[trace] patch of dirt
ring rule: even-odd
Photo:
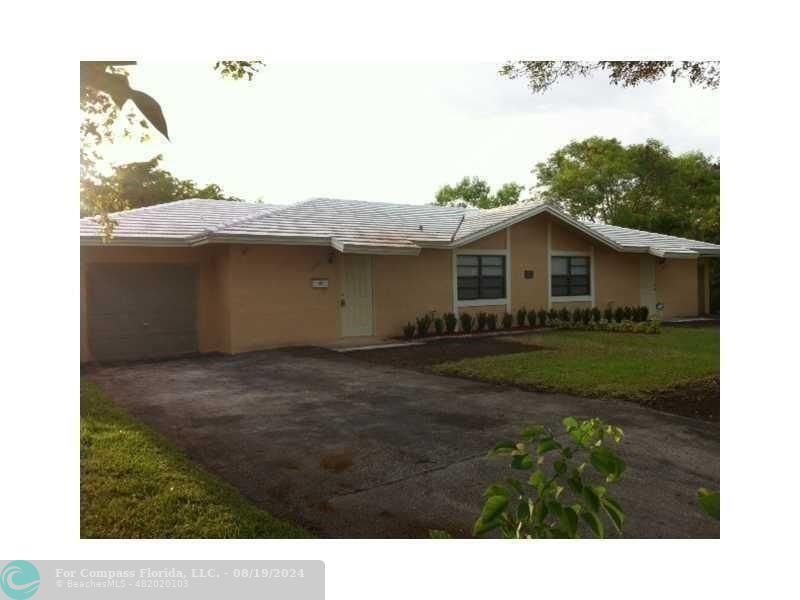
[[[373,363],[420,370],[428,370],[436,364],[464,359],[536,351],[546,349],[540,346],[512,341],[508,338],[502,340],[490,337],[486,338],[466,338],[459,339],[449,339],[430,342],[416,346],[355,351],[347,353],[348,358]]]
[[[344,449],[327,454],[321,457],[320,462],[321,468],[338,473],[340,473],[350,468],[353,464],[353,456],[352,451],[348,449]]]
[[[651,408],[671,413],[712,422],[719,422],[720,404],[720,379],[718,375],[707,379],[658,391],[648,398],[637,400],[638,403]]]

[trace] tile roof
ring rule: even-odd
[[[421,247],[457,247],[541,212],[547,212],[616,249],[625,252],[649,252],[658,256],[691,256],[720,253],[718,245],[607,225],[578,222],[555,208],[540,203],[526,202],[488,210],[430,205],[413,205],[318,198],[289,205],[272,205],[197,199],[185,200],[112,214],[118,224],[109,243],[103,240],[101,228],[94,217],[81,219],[81,244],[100,244],[191,245],[216,242],[316,244],[329,245],[343,252],[418,254]]]

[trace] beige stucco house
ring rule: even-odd
[[[709,305],[708,261],[720,255],[719,245],[600,224],[579,222],[547,204],[524,203],[488,210],[319,199],[283,206],[207,200],[185,200],[116,214],[113,238],[106,241],[95,218],[81,219],[81,361],[148,358],[194,352],[237,353],[285,345],[329,343],[348,337],[398,336],[404,324],[427,312],[513,312],[519,308],[646,305],[663,318],[705,314]]]

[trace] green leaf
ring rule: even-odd
[[[535,470],[531,475],[529,479],[529,484],[536,488],[540,492],[542,491],[546,483],[546,479],[544,473],[540,470]]]
[[[510,486],[514,488],[520,495],[524,494],[525,489],[521,481],[515,478],[508,478],[504,481]]]
[[[586,511],[582,511],[580,516],[598,538],[604,538],[604,528],[602,522],[599,518],[595,513]]]
[[[511,467],[515,469],[525,470],[530,469],[534,466],[533,460],[528,453],[521,455],[515,456],[512,458]]]
[[[720,491],[715,492],[701,487],[698,491],[698,501],[701,507],[709,516],[718,521],[720,520]]]
[[[509,454],[516,449],[516,444],[511,441],[501,441],[496,444],[489,454],[491,456],[496,455]]]
[[[518,521],[522,522],[526,522],[530,519],[531,513],[531,509],[529,504],[527,501],[523,501],[518,504],[517,511],[517,517]]]
[[[554,461],[553,466],[556,473],[560,475],[566,472],[567,468],[567,463],[562,459]]]
[[[586,503],[589,510],[595,513],[600,510],[600,499],[594,490],[589,486],[583,486],[582,496]]]
[[[577,494],[581,494],[583,490],[583,485],[580,471],[576,469],[573,473],[568,479],[567,482],[569,486],[573,493]]]
[[[623,529],[625,515],[620,505],[608,496],[604,496],[600,499],[604,510],[611,520],[619,534],[621,534]]]
[[[537,453],[540,455],[546,454],[548,452],[559,448],[562,446],[557,442],[553,438],[544,440],[540,443],[537,449]]]
[[[537,425],[525,428],[522,432],[522,438],[529,442],[531,442],[538,438],[547,433],[545,427]]]
[[[483,495],[487,497],[494,496],[509,496],[509,490],[503,486],[498,484],[493,484],[487,488]]]
[[[567,417],[562,420],[562,423],[567,431],[578,427],[578,421],[573,417]]]
[[[480,516],[473,527],[473,535],[479,535],[495,528],[501,524],[499,518],[508,505],[509,501],[508,497],[503,495],[498,495],[494,496],[490,496],[485,502]]]
[[[625,464],[623,460],[618,457],[614,452],[603,446],[600,446],[593,449],[590,454],[590,459],[593,466],[601,473],[606,476],[606,481],[611,482],[618,480],[621,476],[625,468]]]
[[[564,507],[561,512],[560,517],[560,521],[562,526],[569,537],[573,538],[577,537],[578,514],[572,507]]]
[[[446,531],[442,530],[432,529],[428,531],[430,539],[452,539],[452,535]]]

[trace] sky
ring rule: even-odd
[[[719,92],[666,81],[626,89],[611,85],[605,76],[563,81],[543,94],[532,94],[524,79],[508,80],[497,75],[499,64],[443,65],[268,65],[250,81],[222,80],[208,64],[142,64],[131,68],[131,85],[157,98],[166,115],[171,141],[165,141],[154,129],[150,142],[120,140],[102,150],[109,165],[144,160],[163,154],[162,167],[183,179],[194,179],[198,184],[217,183],[228,194],[250,201],[283,204],[314,197],[324,197],[418,204],[431,203],[438,188],[467,176],[483,177],[495,189],[508,182],[534,186],[533,166],[567,143],[594,135],[617,138],[627,145],[653,138],[663,141],[676,153],[696,150],[719,157]]]

